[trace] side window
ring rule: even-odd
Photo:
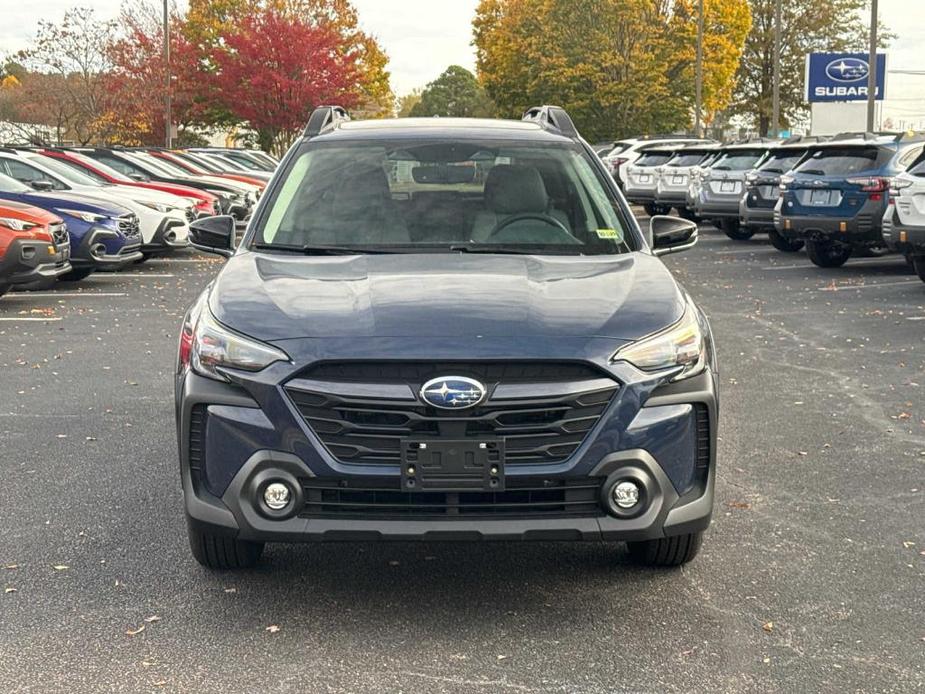
[[[900,157],[897,163],[902,170],[906,170],[921,154],[924,149],[921,147],[912,147],[903,154]]]
[[[101,162],[126,175],[135,174],[145,175],[140,170],[124,161],[107,155],[100,155],[98,158]]]
[[[42,171],[27,164],[16,160],[8,159],[5,161],[9,175],[23,183],[28,184],[41,180],[51,181],[53,190],[65,190],[68,188],[59,181],[50,177]]]

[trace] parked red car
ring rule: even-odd
[[[81,153],[62,149],[48,148],[37,149],[43,155],[55,158],[76,167],[84,173],[99,181],[108,183],[138,187],[163,191],[194,200],[195,207],[199,216],[210,216],[220,214],[217,196],[201,189],[175,184],[152,181],[139,181],[131,178],[112,168]]]
[[[4,200],[0,205],[0,295],[6,293],[13,285],[44,284],[72,270],[69,260],[70,252],[69,238],[65,223],[55,215],[39,208]]]

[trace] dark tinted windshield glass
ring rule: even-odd
[[[784,151],[772,152],[764,163],[759,168],[760,171],[771,173],[784,173],[794,168],[799,162],[805,154],[805,151],[795,151],[790,150]]]
[[[712,166],[713,169],[724,170],[740,171],[752,169],[758,164],[765,152],[761,150],[735,150],[737,151],[722,153]]]
[[[640,156],[636,163],[637,166],[656,166],[666,163],[671,158],[672,154],[665,152],[649,152]]]
[[[808,159],[796,168],[796,172],[824,176],[834,176],[849,175],[878,168],[879,150],[875,148],[854,147],[850,148],[828,148],[813,152]]]
[[[707,156],[703,153],[678,153],[667,165],[671,167],[689,167],[697,165],[704,161]]]
[[[419,252],[423,250],[468,250],[490,252],[548,252],[574,254],[610,254],[630,251],[632,242],[617,203],[590,158],[580,146],[463,140],[459,141],[419,141],[347,142],[309,146],[292,164],[281,187],[274,193],[256,236],[256,242],[294,250],[309,246],[357,250],[387,248],[392,252]]]

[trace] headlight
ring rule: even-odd
[[[221,325],[212,315],[204,298],[202,305],[194,308],[189,318],[196,321],[192,333],[192,342],[189,357],[189,362],[194,372],[202,376],[216,380],[225,381],[230,380],[218,369],[225,367],[253,372],[257,372],[278,361],[290,361],[289,356],[277,348],[244,337]],[[181,366],[183,361],[181,337]],[[198,311],[198,318],[192,315]]]
[[[85,211],[66,209],[61,208],[60,211],[64,213],[78,218],[89,223],[94,223],[101,222],[109,218],[105,215],[103,215]]]
[[[136,200],[135,202],[150,209],[152,209],[158,212],[166,213],[179,208],[173,206],[152,201],[148,201]]]
[[[667,329],[622,348],[611,357],[611,361],[626,361],[644,371],[659,371],[678,367],[682,367],[673,380],[678,380],[699,374],[706,366],[705,340],[694,307],[689,303],[681,319]]]
[[[5,226],[16,231],[27,231],[41,225],[34,223],[14,218],[0,217],[0,225]]]

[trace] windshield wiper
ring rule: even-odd
[[[268,243],[256,243],[251,246],[259,250],[282,251],[306,255],[349,255],[397,253],[401,251],[382,247],[368,246],[359,247],[341,246],[319,245],[308,244],[304,245]]]
[[[584,255],[581,251],[575,252],[580,246],[555,245],[519,246],[496,244],[455,244],[449,246],[449,252],[492,254],[531,255],[551,254],[556,255]]]

